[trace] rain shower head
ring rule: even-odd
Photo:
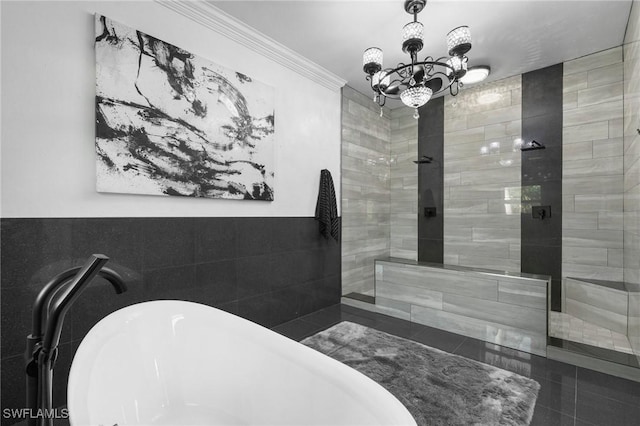
[[[425,164],[432,163],[433,159],[433,157],[426,156],[422,156],[419,160],[414,160],[413,162],[416,164]]]
[[[521,148],[521,151],[528,151],[532,150],[545,149],[545,146],[538,142],[534,140],[531,141],[531,142],[527,144],[523,144]]]

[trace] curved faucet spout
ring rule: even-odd
[[[32,314],[32,338],[41,338],[43,335],[43,320],[46,320],[46,314],[49,310],[51,302],[57,293],[74,278],[83,267],[73,267],[59,274],[49,281],[38,294],[34,303]],[[120,275],[110,268],[103,267],[97,274],[111,283],[117,295],[127,291],[127,287]]]
[[[121,294],[127,291],[127,287],[122,278],[118,273],[109,268],[104,267],[99,271],[98,275],[104,278],[111,283],[114,289],[117,294]]]

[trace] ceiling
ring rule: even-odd
[[[631,6],[631,0],[611,0],[591,1],[558,0],[554,1],[526,0],[493,1],[481,0],[428,0],[426,7],[417,17],[425,26],[425,42],[419,58],[429,55],[437,58],[446,54],[445,36],[449,30],[461,25],[470,26],[474,46],[468,54],[469,66],[489,65],[492,71],[488,82],[538,69],[622,44]],[[408,56],[402,52],[401,28],[413,18],[403,10],[403,0],[346,1],[342,0],[254,1],[229,0],[225,1],[209,0],[212,4],[268,36],[346,80],[348,85],[367,95],[372,93],[362,68],[362,51],[374,45],[383,49],[385,68],[408,60]],[[393,107],[401,104],[395,102],[387,105]]]

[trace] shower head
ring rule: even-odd
[[[521,146],[521,151],[528,151],[532,150],[545,149],[545,146],[538,142],[534,140],[533,140],[528,144],[523,144],[522,148]]]
[[[416,164],[425,164],[432,163],[433,159],[433,157],[426,156],[422,156],[419,160],[414,160],[413,162]]]

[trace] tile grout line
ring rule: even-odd
[[[454,354],[461,356],[461,355],[457,353],[457,351],[467,339],[467,337],[464,337],[462,340],[451,353]]]

